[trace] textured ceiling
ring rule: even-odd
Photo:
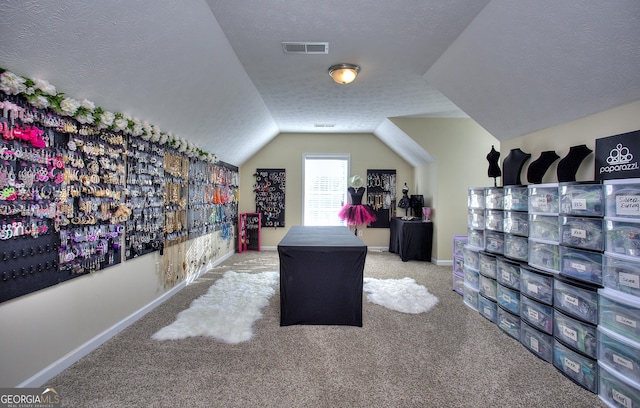
[[[127,113],[191,141],[229,163],[240,165],[280,132],[306,132],[373,133],[415,166],[429,161],[432,157],[387,119],[402,116],[447,117],[470,117],[501,141],[640,99],[640,0],[569,1],[533,0],[517,2],[502,0],[368,0],[299,2],[280,0],[156,0],[89,2],[62,0],[7,0],[0,2],[0,66],[21,75],[46,79],[70,96],[89,99],[108,110]],[[362,71],[354,83],[343,87],[330,81],[326,68],[341,61],[360,64]],[[284,55],[281,41],[328,41],[328,55]]]

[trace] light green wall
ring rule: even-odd
[[[425,205],[432,207],[434,227],[434,258],[440,262],[452,261],[452,241],[454,235],[467,235],[467,188],[473,187],[493,186],[494,180],[487,176],[488,163],[486,156],[493,146],[500,151],[499,142],[475,122],[470,119],[438,118],[397,118],[392,121],[418,143],[434,158],[435,162],[416,168],[417,194],[423,194],[425,198]]]
[[[240,212],[255,212],[255,195],[252,187],[255,183],[254,174],[257,168],[286,168],[285,217],[285,228],[262,228],[261,244],[266,247],[276,247],[291,226],[302,225],[302,192],[303,188],[302,171],[303,153],[348,153],[351,157],[350,172],[365,177],[367,169],[395,169],[398,183],[397,200],[401,197],[401,185],[406,182],[409,187],[414,184],[414,174],[412,166],[399,156],[372,134],[286,134],[279,135],[240,167]],[[364,228],[361,240],[370,247],[389,247],[389,228]]]
[[[542,151],[553,150],[562,158],[567,155],[571,146],[585,144],[591,149],[595,151],[595,139],[607,137],[640,129],[640,101],[632,103],[628,104],[567,123],[502,142],[503,158],[511,149],[519,148],[525,152],[533,154],[531,158],[522,169],[521,180],[526,184],[526,173],[530,162],[536,160]],[[594,154],[590,154],[581,164],[576,175],[576,181],[589,181],[594,180]],[[546,172],[542,181],[544,183],[557,182],[557,160]]]

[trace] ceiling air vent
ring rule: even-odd
[[[285,54],[328,54],[328,42],[282,42],[283,50]]]

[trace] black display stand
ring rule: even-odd
[[[389,228],[391,218],[395,216],[396,212],[396,170],[367,170],[367,203],[373,209],[377,220],[368,225],[369,228]]]
[[[261,213],[240,213],[238,219],[238,253],[241,253],[245,251],[260,251]]]
[[[390,235],[389,252],[399,254],[403,262],[411,260],[431,261],[432,251],[433,223],[420,221],[408,221],[395,217],[391,219],[390,230]]]
[[[255,174],[256,180],[254,191],[256,194],[256,212],[261,213],[261,220],[264,227],[276,227],[285,228],[285,191],[286,173],[285,169],[257,169]]]

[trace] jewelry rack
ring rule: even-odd
[[[0,92],[0,255],[3,265],[0,275],[0,302],[28,294],[70,279],[101,270],[126,260],[152,252],[168,249],[165,259],[172,267],[165,269],[165,283],[171,286],[184,277],[186,261],[186,240],[219,230],[223,239],[233,243],[233,232],[237,217],[238,168],[225,163],[191,159],[183,152],[148,134],[138,137],[126,135],[122,132],[102,129],[67,116],[63,117],[51,110],[34,108],[21,96],[6,95]]]
[[[367,226],[370,228],[389,228],[390,224],[391,218],[395,216],[396,210],[396,170],[383,170],[367,169],[367,202],[376,214],[376,221]]]
[[[254,191],[256,194],[256,212],[261,214],[262,227],[285,227],[285,191],[286,173],[285,169],[257,169],[255,174],[256,182],[254,186]]]

